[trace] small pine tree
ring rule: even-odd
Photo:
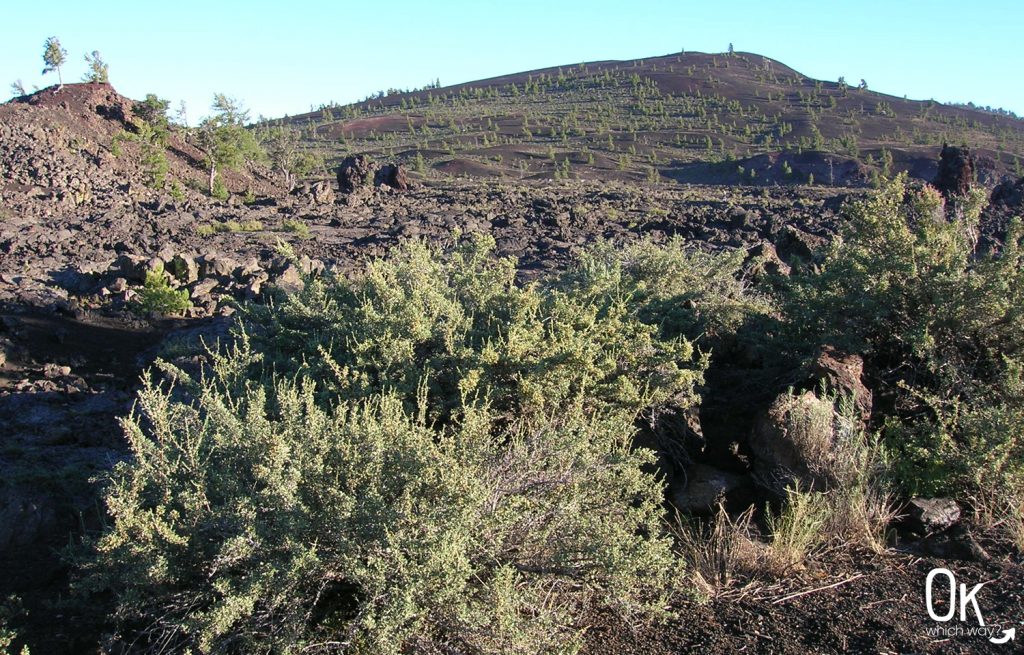
[[[189,132],[189,141],[203,152],[209,172],[209,188],[211,195],[225,195],[216,193],[217,173],[219,169],[236,169],[249,161],[256,161],[266,158],[265,154],[252,133],[243,126],[248,120],[248,113],[237,100],[228,97],[223,94],[215,94],[212,107],[214,114],[205,120],[198,128]]]
[[[728,52],[729,56],[733,56],[735,52],[734,49],[733,43],[730,42],[728,48]]]
[[[103,61],[99,52],[95,50],[89,54],[85,54],[84,59],[89,66],[89,70],[83,77],[83,82],[92,83],[109,83],[109,67],[107,63]]]
[[[58,75],[58,88],[62,88],[63,84],[62,80],[61,67],[67,61],[67,51],[61,47],[59,39],[54,36],[46,38],[44,45],[43,59],[45,64],[42,74],[46,74],[55,71]]]
[[[23,84],[22,80],[18,79],[11,83],[10,88],[12,95],[16,97],[20,97],[26,95],[26,91]]]

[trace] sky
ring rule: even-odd
[[[272,3],[180,0],[159,3],[52,0],[48,2],[12,2],[4,9],[0,40],[0,101],[11,95],[6,86],[19,78],[28,90],[56,83],[56,75],[41,76],[43,43],[48,36],[57,36],[68,52],[64,81],[78,81],[85,72],[84,54],[97,49],[109,65],[111,82],[121,94],[140,99],[150,92],[186,105],[190,123],[207,113],[214,93],[225,93],[242,101],[255,117],[302,113],[326,103],[357,101],[380,89],[420,87],[436,79],[447,85],[533,69],[597,60],[642,58],[686,51],[724,52],[732,42],[734,49],[772,57],[812,78],[866,80],[871,89],[900,96],[998,106],[1024,116],[1024,3],[1019,0],[859,0],[855,2],[803,1],[627,1],[520,0],[516,2],[454,1],[409,2],[405,0]]]

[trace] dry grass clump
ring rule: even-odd
[[[742,593],[756,585],[757,576],[763,571],[768,553],[767,545],[757,539],[756,530],[753,525],[753,506],[733,519],[720,504],[717,514],[709,522],[678,520],[673,530],[681,561],[685,566],[684,577],[697,597],[703,600],[720,598],[736,593]]]

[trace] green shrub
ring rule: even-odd
[[[111,143],[111,152],[116,157],[120,157],[123,151],[121,144],[127,142],[133,142],[139,145],[142,168],[148,186],[155,189],[162,189],[166,181],[166,177],[169,171],[169,163],[166,156],[168,133],[166,125],[161,128],[156,128],[146,120],[133,120],[131,124],[132,131],[123,130],[113,136]]]
[[[214,180],[213,185],[210,191],[210,195],[215,198],[221,200],[226,200],[229,198],[230,194],[227,188],[224,184],[219,175]]]
[[[172,179],[170,183],[168,191],[171,196],[175,201],[180,202],[185,199],[185,194],[183,189],[180,183],[176,180]]]
[[[232,349],[212,356],[213,366],[198,381],[164,364],[170,383],[148,383],[140,394],[138,412],[123,422],[133,457],[115,468],[106,497],[112,526],[96,541],[82,589],[114,593],[118,633],[137,647],[210,652],[300,652],[342,647],[354,653],[442,652],[517,653],[574,652],[596,607],[638,617],[659,615],[677,567],[662,522],[663,487],[653,473],[653,453],[632,444],[637,415],[653,406],[692,406],[704,363],[682,337],[664,338],[621,294],[581,283],[516,286],[514,261],[494,259],[492,239],[477,239],[441,257],[421,244],[409,244],[354,279],[310,280],[305,289],[274,307],[251,306]]]
[[[851,205],[842,237],[836,241],[820,273],[797,282],[789,310],[792,323],[809,343],[827,342],[864,355],[870,370],[876,371],[875,388],[895,397],[896,406],[883,423],[884,445],[892,480],[903,494],[951,494],[975,501],[976,508],[1003,506],[1005,497],[1020,497],[1024,472],[1024,391],[1021,382],[1021,359],[1024,342],[1024,253],[1019,222],[1012,223],[1003,246],[994,253],[977,254],[978,217],[985,198],[979,191],[947,202],[932,188],[910,189],[901,174],[869,200]]]
[[[582,255],[580,265],[563,277],[565,285],[587,294],[599,293],[624,297],[642,322],[658,326],[662,338],[684,337],[693,341],[710,344],[735,336],[740,327],[753,317],[769,315],[774,309],[769,298],[752,290],[743,282],[742,270],[745,253],[741,248],[720,254],[688,249],[684,240],[678,237],[661,246],[645,239],[619,246],[604,241]]]
[[[285,219],[282,225],[282,230],[295,234],[298,238],[305,239],[311,237],[309,226],[301,220],[297,219]]]
[[[481,238],[454,250],[446,261],[438,258],[424,244],[412,243],[394,253],[390,260],[371,264],[365,274],[355,281],[336,280],[314,281],[278,308],[252,306],[248,314],[261,350],[281,373],[303,373],[325,382],[330,390],[347,398],[360,398],[395,389],[402,398],[415,399],[417,387],[425,377],[430,390],[430,419],[448,417],[455,408],[476,400],[485,401],[509,416],[556,411],[564,399],[579,396],[594,408],[678,405],[689,406],[696,400],[691,387],[700,380],[704,362],[690,363],[694,355],[691,343],[677,335],[661,335],[661,330],[640,320],[640,308],[612,286],[583,281],[578,270],[546,286],[516,286],[514,260],[493,258],[493,239]]]
[[[823,548],[829,536],[823,529],[827,524],[832,513],[832,508],[829,503],[829,497],[825,494],[803,491],[798,488],[789,490],[787,502],[779,513],[770,513],[766,522],[771,537],[769,560],[778,575],[784,575],[801,566],[816,552]]]
[[[196,231],[198,236],[204,237],[222,233],[251,232],[263,231],[264,227],[263,223],[254,219],[240,221],[230,220],[220,223],[211,223],[197,226]]]
[[[162,266],[147,272],[143,288],[139,290],[137,298],[134,302],[133,309],[140,314],[156,313],[161,314],[180,314],[192,306],[187,289],[177,290],[170,287]]]
[[[9,650],[18,638],[17,632],[8,627],[8,623],[11,618],[23,613],[20,599],[14,596],[10,596],[0,604],[0,655],[15,655],[14,651]],[[17,651],[18,655],[30,655],[30,649],[23,645],[21,649]]]

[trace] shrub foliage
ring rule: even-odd
[[[782,361],[829,345],[864,356],[867,381],[877,395],[872,423],[864,425],[851,400],[823,389],[806,408],[795,395],[781,398],[805,413],[790,416],[815,474],[829,480],[827,494],[790,489],[789,504],[770,521],[771,547],[754,549],[742,518],[705,547],[681,538],[683,558],[702,570],[715,561],[736,569],[735,544],[751,545],[743,559],[791,572],[836,536],[881,549],[891,514],[891,494],[950,493],[993,516],[1024,499],[1023,232],[1017,222],[993,252],[978,253],[979,195],[945,200],[928,188],[911,188],[901,175],[869,199],[850,206],[845,227],[822,263],[756,294],[743,280],[744,253],[689,253],[682,242],[594,247],[570,271],[537,284],[517,284],[514,260],[496,258],[491,238],[470,239],[444,253],[413,241],[354,276],[308,280],[301,292],[246,309],[231,344],[207,354],[209,365],[193,375],[164,362],[143,389],[135,413],[122,421],[133,455],[115,468],[107,484],[110,525],[90,546],[80,587],[114,598],[112,647],[130,651],[426,653],[574,652],[593,617],[608,611],[643,617],[659,616],[682,567],[663,526],[663,490],[652,451],[636,445],[637,426],[652,428],[695,406],[713,348],[729,353],[758,351]],[[729,580],[698,570],[706,592]],[[777,372],[764,364],[764,383]]]
[[[162,265],[153,270],[147,271],[143,287],[139,290],[137,298],[132,305],[133,309],[140,314],[158,313],[163,314],[179,314],[192,307],[188,289],[174,290],[169,283]]]
[[[913,189],[901,175],[870,200],[851,206],[843,236],[835,242],[821,273],[798,284],[790,312],[794,325],[808,326],[813,338],[844,345],[848,350],[864,353],[879,390],[895,395],[896,405],[883,416],[885,441],[892,479],[904,493],[970,495],[980,506],[1005,495],[1020,495],[1024,478],[1024,399],[1021,372],[1024,338],[1024,257],[1020,223],[1014,221],[1000,247],[990,252],[978,253],[978,220],[984,199],[980,192],[946,201],[930,187]]]
[[[165,363],[166,380],[149,382],[141,393],[136,413],[123,421],[133,457],[115,468],[107,494],[112,526],[95,542],[83,589],[112,592],[117,600],[117,639],[137,650],[194,649],[203,652],[572,652],[595,610],[654,616],[662,609],[676,563],[661,521],[662,484],[652,472],[653,453],[632,444],[637,413],[654,405],[686,407],[694,403],[704,361],[682,337],[665,338],[620,292],[580,281],[543,287],[515,285],[513,261],[494,259],[492,242],[480,238],[443,256],[414,243],[354,279],[316,281],[275,308],[253,308],[233,347],[211,355],[212,365],[197,379]]]

